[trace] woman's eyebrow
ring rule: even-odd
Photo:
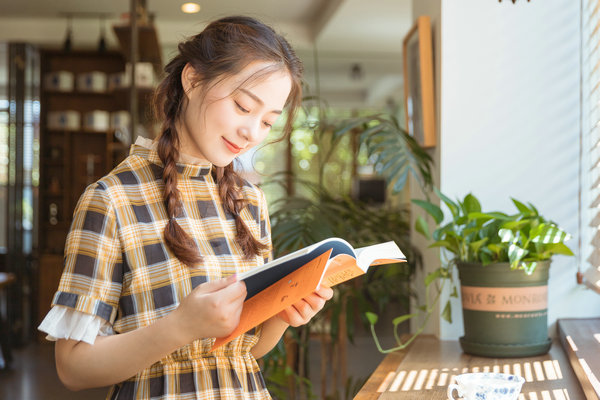
[[[264,105],[264,102],[257,96],[253,93],[246,89],[242,88],[238,89],[241,91],[253,99],[253,100],[262,105]],[[278,114],[282,114],[282,111],[280,110],[273,110],[270,112]]]

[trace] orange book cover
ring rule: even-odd
[[[331,287],[365,273],[369,266],[407,261],[395,242],[388,242],[356,249],[341,238],[331,238],[307,247],[240,275],[239,279],[245,281],[248,292],[238,326],[228,337],[217,338],[211,350],[216,349],[274,316],[284,309],[306,297],[321,285]]]

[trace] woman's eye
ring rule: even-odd
[[[271,128],[272,126],[273,125],[265,121],[263,121],[263,123],[267,128]]]
[[[245,113],[249,113],[249,110],[248,110],[243,107],[236,101],[234,101],[236,105],[239,110]]]

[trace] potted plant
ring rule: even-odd
[[[450,211],[449,221],[445,219],[442,209],[431,202],[423,200],[411,200],[432,217],[438,226],[430,236],[425,218],[418,216],[415,230],[435,241],[429,247],[440,247],[451,254],[447,264],[435,276],[449,277],[451,268],[456,265],[459,275],[463,310],[464,336],[459,339],[464,352],[475,355],[495,357],[516,357],[543,354],[548,351],[551,343],[547,331],[547,288],[551,258],[556,254],[572,256],[572,251],[563,243],[572,237],[551,221],[543,217],[533,205],[512,199],[516,211],[513,215],[500,212],[483,212],[479,200],[471,193],[455,203],[439,191],[434,190]]]

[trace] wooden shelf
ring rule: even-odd
[[[68,229],[70,226],[70,222],[64,221],[59,221],[55,224],[51,224],[50,222],[44,222],[43,225],[45,229]]]
[[[64,193],[60,192],[55,192],[48,190],[42,190],[44,197],[55,198],[60,198],[64,197]]]
[[[100,92],[68,91],[46,91],[45,94],[49,96],[66,96],[95,97],[93,96],[101,97],[105,97],[122,96],[128,93],[130,89],[129,87],[119,87],[104,92]],[[154,89],[153,87],[139,86],[135,88],[139,94],[143,94],[145,95],[153,93]]]
[[[113,135],[115,131],[113,130],[115,129],[110,129],[108,130],[96,130],[98,131],[90,130],[81,130],[77,132],[81,134],[102,135]]]
[[[79,132],[77,131],[79,130],[60,129],[54,129],[46,128],[45,131],[47,134],[60,135],[67,135],[71,134]]]
[[[73,212],[77,202],[90,180],[96,180],[106,174],[127,156],[129,146],[122,145],[118,140],[113,129],[98,131],[86,130],[82,124],[75,130],[59,129],[50,129],[47,124],[49,111],[73,110],[81,114],[81,123],[85,113],[95,110],[103,110],[110,112],[125,110],[131,112],[129,92],[130,88],[121,88],[104,92],[70,91],[46,90],[42,88],[40,95],[40,152],[41,156],[39,214],[39,239],[40,265],[38,307],[40,318],[46,313],[62,272],[64,245],[71,225]],[[59,71],[67,71],[76,74],[93,71],[100,71],[107,74],[125,72],[126,61],[122,52],[73,51],[41,50],[41,72],[43,78],[48,73]],[[137,88],[139,109],[138,115],[146,115],[150,103],[147,98],[152,92],[153,88]],[[56,218],[57,224],[49,223],[52,217]],[[149,61],[160,62],[160,58],[155,57]],[[160,49],[155,42],[156,50]]]
[[[44,166],[51,167],[64,167],[65,165],[64,161],[56,160],[52,159],[42,158],[41,161]]]
[[[99,130],[87,130],[82,124],[76,129],[52,129],[47,124],[49,111],[72,110],[81,114],[82,120],[85,113],[94,110],[103,110],[110,112],[128,109],[128,101],[121,91],[82,91],[75,89],[71,91],[47,90],[42,88],[40,99],[41,107],[40,134],[41,171],[40,182],[40,226],[44,228],[47,234],[40,235],[39,245],[41,252],[53,252],[63,246],[70,224],[72,213],[79,197],[85,188],[81,182],[87,179],[87,155],[93,155],[93,177],[100,177],[112,170],[115,161],[121,161],[108,145],[115,140],[113,129]],[[42,76],[55,71],[67,71],[76,74],[94,71],[100,71],[107,74],[125,71],[125,59],[119,52],[75,51],[66,52],[53,50],[43,50],[41,64]],[[53,226],[50,222],[50,203],[56,204],[59,224]]]
[[[146,95],[151,94],[154,92],[154,87],[138,86],[137,85],[136,90],[138,94],[142,94]],[[123,87],[119,88],[113,89],[112,93],[120,95],[124,95],[128,93],[129,93],[130,88],[128,87]]]
[[[87,134],[96,135],[110,135],[114,134],[115,131],[113,129],[98,131],[87,130],[83,129],[73,130],[64,130],[50,129],[45,130],[49,133],[54,134],[69,133],[75,135],[80,135],[82,136]]]
[[[162,56],[161,49],[155,27],[151,24],[145,25],[138,25],[138,62],[149,62],[153,64],[156,73],[159,75],[162,67]],[[131,48],[131,27],[128,25],[114,25],[113,29],[118,39],[122,51],[127,61],[130,60]]]
[[[96,92],[90,91],[91,92],[77,91],[46,91],[45,94],[49,96],[80,96],[84,97],[95,96],[101,97],[110,96],[115,96],[115,91]]]
[[[111,143],[109,143],[108,146],[109,149],[114,151],[126,149],[129,149],[131,145],[127,144],[117,141]]]

